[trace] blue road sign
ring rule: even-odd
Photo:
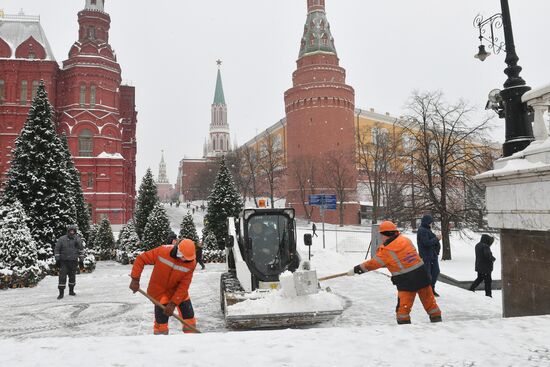
[[[321,194],[319,195],[309,195],[309,205],[314,206],[319,206],[326,210],[336,210],[337,201],[336,199],[336,195],[331,195]]]

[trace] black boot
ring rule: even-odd
[[[59,294],[57,298],[59,300],[63,298],[64,296],[64,288],[62,287],[57,288],[59,289]]]
[[[433,323],[442,322],[442,317],[440,316],[432,316],[434,317],[430,317],[430,321]]]
[[[76,293],[74,291],[74,285],[70,285],[69,288],[69,295],[72,296],[76,296]]]

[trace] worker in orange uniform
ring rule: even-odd
[[[386,267],[392,274],[391,280],[393,284],[397,286],[398,292],[398,301],[396,309],[397,324],[411,324],[410,313],[417,293],[432,322],[442,322],[441,311],[438,306],[431,285],[431,280],[424,266],[423,262],[412,243],[408,238],[400,234],[395,224],[390,221],[383,221],[379,228],[382,244],[370,260],[366,261],[350,270],[347,274],[351,276]]]
[[[141,254],[135,260],[131,274],[132,280],[129,287],[134,293],[139,291],[141,274],[145,265],[154,265],[147,290],[148,294],[165,306],[164,312],[159,306],[155,306],[155,312],[154,335],[165,335],[169,333],[168,321],[177,307],[179,313],[186,323],[194,327],[197,325],[189,293],[189,288],[196,265],[195,244],[191,239],[184,239],[178,243],[174,240],[174,244],[161,246]],[[189,333],[194,331],[184,325],[183,332]]]

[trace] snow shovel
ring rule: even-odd
[[[318,278],[318,281],[323,281],[332,279],[340,277],[347,276],[347,272],[343,272],[345,273],[340,273],[324,277]]]
[[[138,291],[140,293],[150,300],[152,303],[159,307],[164,311],[165,310],[165,306],[153,298],[140,288]],[[182,325],[192,330],[196,333],[201,333],[198,329],[193,326],[189,324],[184,320],[177,314],[175,313],[171,316],[173,316],[182,323]]]

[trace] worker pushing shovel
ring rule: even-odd
[[[152,250],[143,253],[137,257],[132,268],[130,288],[133,292],[140,292],[150,299],[155,305],[154,335],[167,335],[169,331],[168,323],[169,317],[173,315],[175,309],[177,308],[183,327],[183,333],[189,333],[198,332],[193,309],[189,294],[189,288],[196,265],[195,254],[195,245],[192,240],[184,239],[178,242],[173,235],[166,241],[171,244],[158,247]],[[140,289],[140,277],[145,265],[154,265],[146,293]]]
[[[333,275],[318,279],[322,281],[347,275],[352,276],[385,267],[392,273],[391,281],[398,288],[398,300],[396,310],[397,324],[411,324],[410,313],[417,293],[432,322],[442,322],[441,311],[437,305],[431,285],[430,275],[426,271],[422,260],[410,240],[406,237],[400,234],[395,224],[389,221],[383,221],[379,228],[382,244],[370,260],[363,262],[347,272]]]

